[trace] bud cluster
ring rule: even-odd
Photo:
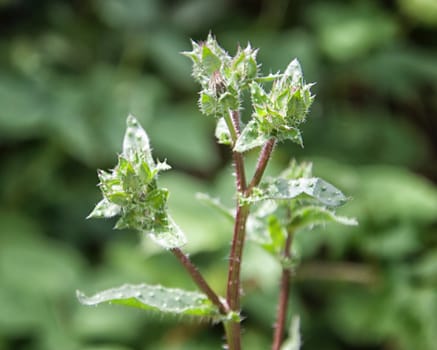
[[[253,115],[257,124],[262,132],[272,137],[276,137],[279,141],[286,139],[290,139],[302,143],[298,127],[300,123],[304,122],[314,98],[311,94],[310,89],[313,84],[306,84],[303,79],[302,71],[298,61],[295,58],[288,66],[286,70],[279,79],[274,79],[271,90],[267,93],[261,84],[255,81],[250,84],[251,97],[254,110]]]
[[[110,171],[98,171],[99,183],[103,198],[88,217],[106,218],[119,215],[120,217],[115,226],[116,229],[131,229],[146,233],[153,234],[157,232],[164,232],[173,230],[173,224],[167,213],[168,190],[157,186],[157,177],[159,172],[171,168],[164,162],[155,164],[152,158],[147,135],[133,116],[129,116],[127,122],[127,129],[123,144],[123,152],[118,158],[118,164]]]
[[[183,54],[191,59],[193,64],[193,75],[195,79],[201,86],[199,101],[199,108],[203,114],[215,116],[218,120],[219,129],[216,133],[220,143],[229,143],[229,135],[223,128],[223,122],[220,118],[225,118],[232,111],[240,111],[241,103],[241,92],[246,89],[250,90],[250,94],[253,107],[252,118],[243,130],[240,139],[235,142],[234,151],[243,152],[261,145],[269,139],[273,138],[279,141],[289,139],[302,145],[301,133],[298,127],[305,119],[314,98],[310,91],[312,84],[305,84],[299,62],[295,59],[290,63],[284,73],[266,76],[260,76],[256,58],[258,50],[252,48],[249,43],[245,49],[239,47],[233,58],[222,48],[218,44],[215,38],[210,34],[205,42],[192,42],[193,50]],[[265,82],[271,82],[271,89],[267,92],[264,87]]]
[[[222,48],[218,44],[215,38],[210,34],[205,42],[192,42],[193,50],[182,53],[193,61],[193,76],[197,82],[199,82],[202,88],[199,100],[199,108],[203,114],[220,117],[229,110],[239,110],[241,103],[241,90],[248,87],[249,83],[258,76],[258,67],[256,61],[257,50],[252,49],[250,45],[243,49],[239,47],[236,54],[233,58]]]

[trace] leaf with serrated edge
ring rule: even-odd
[[[152,285],[142,284],[138,285],[124,284],[122,286],[102,291],[90,297],[85,296],[82,292],[78,291],[76,293],[78,299],[83,305],[94,306],[104,303],[118,304],[153,311],[157,311],[169,314],[193,316],[215,319],[219,317],[219,313],[217,307],[213,305],[206,295],[200,293],[171,288],[167,288],[159,285]]]

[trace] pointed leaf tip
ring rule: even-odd
[[[119,214],[121,210],[121,207],[115,203],[109,202],[107,198],[104,198],[97,204],[93,210],[86,218],[86,219],[95,218],[110,218],[115,216]]]
[[[179,248],[183,246],[187,243],[186,237],[181,229],[172,218],[173,217],[168,216],[168,225],[165,230],[152,232],[145,232],[155,243],[166,249]]]
[[[149,138],[146,132],[142,127],[136,118],[131,114],[129,114],[126,121],[126,126],[127,126],[123,142],[123,149],[122,154],[127,160],[133,161],[136,154],[144,154],[146,160],[150,165],[154,165],[152,157],[150,145]]]

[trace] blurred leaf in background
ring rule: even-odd
[[[197,111],[195,85],[190,76],[190,63],[178,53],[190,48],[190,39],[203,40],[211,30],[231,53],[248,41],[260,49],[259,60],[265,73],[282,69],[294,57],[300,58],[307,81],[316,81],[316,99],[304,130],[305,149],[287,143],[278,148],[270,167],[280,169],[294,156],[314,162],[314,172],[351,194],[354,200],[338,214],[360,218],[359,228],[346,228],[336,225],[299,232],[296,245],[302,260],[293,284],[291,300],[292,314],[300,314],[303,349],[434,349],[434,333],[437,328],[437,189],[437,49],[437,12],[434,0],[366,1],[238,1],[188,0],[182,1],[128,0],[56,2],[47,0],[38,2],[4,0],[0,2],[0,275],[0,349],[48,350],[53,349],[121,350],[136,349],[213,349],[221,346],[221,330],[207,325],[145,315],[138,311],[112,306],[89,309],[79,306],[74,293],[78,287],[89,293],[123,283],[160,283],[169,287],[195,288],[172,257],[159,253],[152,245],[138,244],[136,238],[111,229],[114,223],[88,221],[84,219],[98,200],[95,168],[106,169],[114,164],[123,134],[125,116],[133,112],[149,133],[157,158],[168,161],[175,169],[162,177],[162,183],[170,189],[169,209],[189,238],[187,249],[215,288],[223,290],[231,229],[229,223],[195,198],[196,192],[208,192],[232,206],[233,181],[229,155],[215,145],[213,125]],[[245,347],[255,350],[269,348],[277,294],[277,272],[271,258],[249,243],[243,268],[245,291],[244,307]]]

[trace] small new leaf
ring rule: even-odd
[[[149,165],[154,165],[150,146],[149,139],[145,131],[141,126],[138,121],[134,116],[130,114],[127,118],[126,122],[127,126],[123,142],[123,147],[122,156],[131,161],[134,161],[135,155],[142,154]]]
[[[171,288],[166,288],[159,285],[150,285],[144,284],[136,285],[126,284],[119,287],[106,290],[89,297],[85,296],[82,292],[78,291],[76,293],[78,299],[83,305],[94,306],[105,303],[119,304],[146,310],[151,311],[157,311],[168,314],[194,316],[200,317],[202,319],[210,319],[215,320],[219,318],[219,312],[216,306],[212,304],[206,295],[200,293]]]
[[[231,135],[227,126],[224,118],[220,118],[217,123],[215,131],[215,135],[219,144],[231,145],[232,144],[232,140]]]
[[[105,218],[121,215],[114,228],[119,229],[132,229],[147,234],[158,244],[167,249],[179,247],[186,243],[185,236],[177,225],[168,215],[167,211],[168,189],[158,187],[157,178],[159,172],[170,168],[166,162],[153,162],[148,136],[133,115],[129,115],[127,119],[127,127],[123,143],[123,150],[118,159],[118,163],[115,168],[108,172],[99,170],[100,187],[103,198],[88,217]]]

